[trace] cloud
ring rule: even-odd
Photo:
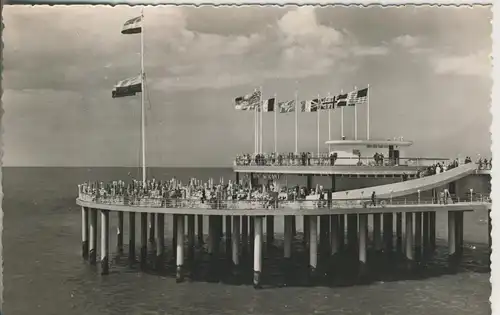
[[[419,37],[413,36],[406,34],[407,35],[402,35],[395,38],[391,41],[395,44],[405,48],[413,48],[417,46],[421,41],[421,39]]]
[[[489,55],[487,51],[483,50],[468,55],[454,56],[455,55],[447,56],[442,55],[435,57],[432,61],[435,73],[443,75],[450,74],[456,75],[489,77],[491,74],[491,63]]]
[[[385,55],[389,53],[389,48],[385,46],[372,46],[374,47],[366,46],[357,46],[352,49],[353,53],[358,56],[380,56]]]

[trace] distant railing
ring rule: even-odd
[[[249,158],[241,157],[237,157],[234,161],[234,166],[368,166],[372,167],[379,166],[393,167],[402,166],[425,167],[439,163],[443,164],[451,161],[450,159],[444,158],[416,158],[412,157],[395,159],[385,158],[375,161],[373,157],[339,157],[334,159],[329,157],[308,157],[304,158],[300,156],[288,157],[290,156],[274,157],[268,157],[257,159],[254,157]]]
[[[339,208],[353,208],[382,207],[394,205],[456,204],[457,203],[491,203],[491,199],[485,194],[474,194],[468,198],[454,198],[444,199],[420,198],[416,199],[402,198],[390,198],[376,199],[374,204],[370,198],[360,199],[310,200],[215,200],[185,199],[174,199],[159,197],[108,196],[98,196],[80,193],[79,200],[101,204],[111,205],[134,206],[156,208],[208,209],[227,210],[242,210],[265,209],[273,210],[284,209],[307,210],[322,208],[336,209]]]

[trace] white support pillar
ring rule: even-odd
[[[109,210],[101,210],[101,274],[106,276],[109,272]]]
[[[456,216],[455,215],[456,213],[452,211],[448,211],[448,254],[449,256],[453,256],[455,254],[456,250],[456,227],[455,220]]]
[[[318,229],[317,227],[318,223],[317,216],[315,215],[310,215],[309,218],[309,255],[309,266],[311,270],[312,273],[314,273],[317,267],[317,256],[318,244],[317,233]]]
[[[88,260],[89,256],[89,212],[87,207],[82,207],[81,212],[82,210],[82,257],[84,260]]]
[[[377,213],[373,214],[373,238],[375,246],[375,250],[380,252],[383,248],[382,244],[381,229],[381,215],[380,213]]]
[[[95,209],[90,208],[89,210],[90,214],[90,222],[89,231],[90,235],[89,254],[89,261],[91,265],[96,265],[97,255],[97,210]]]
[[[123,253],[123,238],[124,232],[123,234],[124,218],[124,212],[120,211],[118,213],[118,219],[116,232],[117,234],[117,250],[119,254]]]
[[[157,213],[156,224],[157,224],[156,229],[157,234],[156,245],[156,263],[157,269],[161,269],[163,265],[164,251],[164,234],[165,218],[163,213],[159,213],[158,215]]]
[[[254,268],[253,284],[255,288],[260,287],[260,282],[262,270],[262,247],[263,225],[263,216],[255,216],[254,219],[254,265],[253,270]]]
[[[239,267],[239,254],[240,232],[240,216],[233,216],[232,218],[233,222],[232,227],[232,235],[231,239],[232,249],[231,248],[233,266],[237,267],[238,265]]]
[[[177,215],[177,220],[176,225],[177,225],[176,248],[176,282],[180,282],[183,281],[183,275],[184,253],[184,235],[185,237],[184,228],[184,215]]]
[[[339,250],[339,215],[331,215],[330,230],[330,236],[331,242],[330,240],[331,250],[331,255],[335,255]]]
[[[288,215],[284,217],[284,258],[287,259],[291,258],[292,238],[292,221],[294,218],[294,216],[290,216]]]
[[[409,212],[406,212],[405,215],[405,252],[408,262],[413,262],[414,258],[413,251],[413,213]]]
[[[362,268],[366,265],[367,261],[367,239],[368,219],[368,215],[366,214],[359,214],[358,220],[359,224],[358,234],[359,242],[359,261]]]

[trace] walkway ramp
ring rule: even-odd
[[[477,170],[477,165],[474,163],[468,163],[442,173],[421,178],[414,179],[396,183],[384,185],[368,187],[360,189],[336,192],[332,194],[332,199],[350,199],[370,199],[372,192],[375,192],[377,199],[384,198],[394,198],[414,194],[418,192],[418,190],[423,191],[434,189],[455,181],[459,179],[475,173]],[[309,200],[314,200],[318,199],[318,195],[313,195],[306,198]]]

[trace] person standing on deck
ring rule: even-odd
[[[373,191],[371,197],[371,205],[376,206],[376,196],[375,191]]]

